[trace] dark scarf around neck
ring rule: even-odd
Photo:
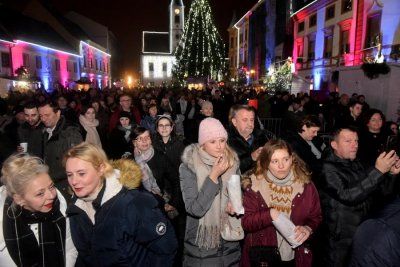
[[[66,222],[65,218],[60,211],[60,202],[56,199],[52,210],[47,213],[43,213],[37,212],[33,213],[13,204],[12,198],[8,197],[5,202],[3,214],[3,229],[4,237],[7,249],[12,259],[18,267],[54,267],[65,266],[65,242]],[[38,241],[30,227],[31,224],[37,224],[38,230]]]

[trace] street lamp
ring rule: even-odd
[[[132,77],[130,76],[128,76],[127,81],[128,87],[131,88],[132,81]]]

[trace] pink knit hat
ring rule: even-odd
[[[219,138],[223,138],[227,139],[229,137],[228,136],[227,132],[223,126],[220,121],[214,118],[209,117],[202,120],[199,126],[199,134],[198,141],[199,145],[203,145],[206,142],[210,140]]]

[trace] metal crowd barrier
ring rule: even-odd
[[[260,120],[264,127],[264,130],[274,134],[276,138],[281,136],[281,129],[282,119],[280,118],[260,118]]]

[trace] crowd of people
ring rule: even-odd
[[[307,94],[291,95],[286,92],[277,92],[273,95],[249,89],[238,90],[219,88],[192,91],[181,89],[146,88],[131,90],[109,89],[105,90],[36,92],[25,94],[10,92],[8,99],[0,99],[0,158],[1,170],[0,205],[0,266],[266,266],[285,267],[398,266],[400,250],[394,245],[400,242],[395,220],[399,215],[399,126],[395,121],[386,122],[384,113],[366,104],[365,96],[332,93],[321,103]],[[264,128],[261,118],[281,118],[281,130],[273,135]],[[237,175],[241,177],[241,194],[234,199],[230,192],[231,178]],[[388,227],[380,229],[380,237],[375,236],[374,228],[383,224]],[[241,212],[234,207],[238,197],[244,208]]]

